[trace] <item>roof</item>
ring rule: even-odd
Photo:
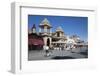
[[[51,43],[66,43],[66,41],[60,40],[58,41],[54,41]]]
[[[43,18],[45,19],[40,23],[40,26],[45,25],[49,26],[50,28],[51,25],[48,19],[47,18]]]
[[[61,26],[59,26],[58,28],[57,26],[56,32],[60,31],[63,32],[63,30]]]

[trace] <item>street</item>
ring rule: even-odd
[[[86,58],[88,57],[88,52],[87,48],[83,48],[85,47],[81,48],[76,48],[69,50],[49,50],[50,52],[50,56],[45,56],[46,54],[44,50],[33,50],[28,52],[28,59],[29,61],[36,60],[47,60],[56,59],[54,60],[63,59],[73,59]]]

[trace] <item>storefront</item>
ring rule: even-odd
[[[29,52],[31,50],[42,50],[43,48],[44,43],[42,38],[41,38],[34,36],[29,36],[28,41],[28,48]]]

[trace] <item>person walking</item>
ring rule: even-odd
[[[43,47],[45,51],[45,55],[46,57],[49,56],[49,47],[45,45],[44,47]]]

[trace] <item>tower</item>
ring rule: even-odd
[[[32,30],[32,33],[36,33],[36,27],[34,23],[31,30]]]
[[[64,36],[64,33],[60,25],[56,30],[56,35],[57,37],[61,37]]]
[[[39,32],[43,37],[44,41],[44,45],[51,46],[51,32],[52,34],[51,27],[52,29],[50,22],[46,19],[48,18],[44,18],[44,20],[40,23],[39,28]]]

